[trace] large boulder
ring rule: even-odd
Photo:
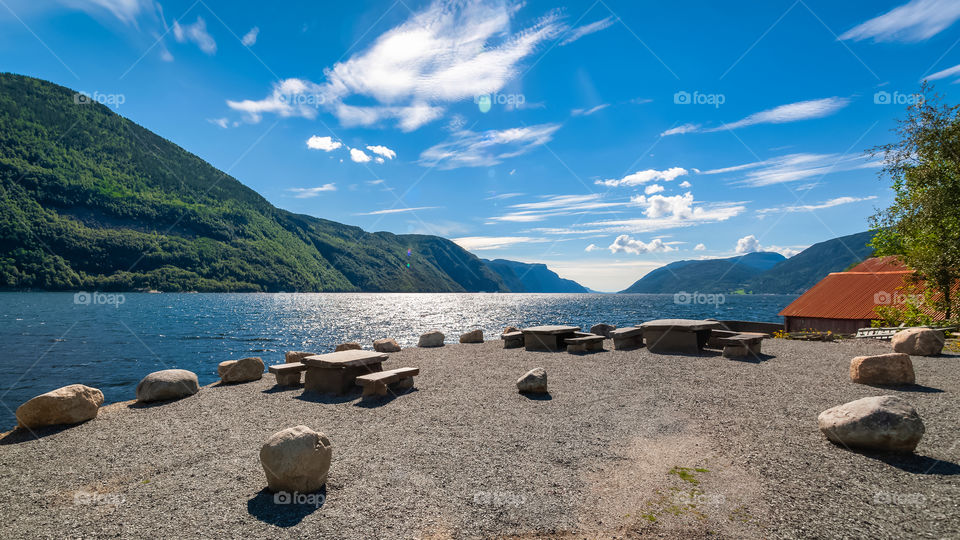
[[[395,339],[391,338],[385,338],[381,339],[378,339],[373,342],[373,347],[376,352],[387,353],[398,352],[402,349]]]
[[[524,393],[547,393],[547,373],[544,368],[538,367],[529,371],[520,378],[516,384],[519,392]]]
[[[262,446],[260,452],[260,460],[266,476],[269,489],[275,492],[279,491],[309,493],[320,490],[327,481],[332,455],[332,446],[330,440],[323,434],[301,425],[276,432]]]
[[[897,332],[890,341],[894,351],[900,353],[917,356],[931,356],[940,354],[943,348],[945,341],[945,337],[943,331],[935,330],[924,328],[910,328]]]
[[[420,336],[418,343],[418,347],[439,347],[443,346],[445,337],[443,333],[438,330],[432,330]]]
[[[199,390],[198,378],[196,374],[190,371],[181,369],[168,369],[151,373],[142,379],[136,389],[136,395],[137,401],[142,403],[177,399],[196,394]]]
[[[460,343],[484,343],[484,338],[482,329],[476,329],[463,334],[458,338]]]
[[[864,398],[831,408],[821,413],[818,418],[819,429],[828,439],[836,444],[851,448],[909,453],[913,451],[921,439],[925,430],[923,422],[915,409],[903,399],[896,396],[887,395]]]
[[[335,352],[339,352],[349,350],[361,350],[362,348],[360,344],[355,342],[347,342],[341,344],[336,347]]]
[[[910,356],[904,353],[890,353],[881,355],[869,356],[861,356],[853,358],[850,365],[850,378],[854,383],[874,385],[906,385],[915,383],[915,374]]]
[[[285,354],[285,363],[296,363],[300,362],[305,358],[309,356],[313,356],[319,354],[314,352],[296,351],[287,351]]]
[[[105,402],[103,393],[98,389],[79,384],[73,384],[36,396],[18,407],[15,414],[18,421],[18,427],[27,428],[36,428],[44,426],[66,424],[75,424],[95,418],[101,405]]]
[[[610,339],[611,335],[610,333],[617,328],[615,325],[601,323],[595,325],[590,328],[590,333],[603,336]]]
[[[264,364],[261,358],[257,357],[252,357],[222,362],[218,365],[218,373],[223,383],[236,383],[254,381],[262,378],[264,370]]]

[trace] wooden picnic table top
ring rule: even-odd
[[[581,327],[574,326],[552,325],[544,325],[521,329],[523,333],[544,334],[564,334],[579,331]]]
[[[644,329],[657,330],[674,330],[684,332],[693,332],[710,329],[718,329],[722,328],[722,324],[717,321],[684,319],[661,319],[642,323],[640,327]]]
[[[382,363],[388,359],[388,355],[374,351],[362,350],[347,350],[338,352],[309,356],[303,359],[302,363],[308,367],[330,368],[351,367],[365,366]]]

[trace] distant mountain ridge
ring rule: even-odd
[[[702,292],[725,293],[741,290],[748,293],[765,294],[801,294],[831,272],[841,271],[870,257],[873,251],[867,244],[872,240],[874,234],[871,230],[817,243],[788,259],[778,253],[760,252],[724,259],[688,260],[677,261],[652,271],[621,293],[651,293]]]
[[[491,260],[482,259],[489,269],[497,273],[511,292],[546,293],[585,293],[590,291],[575,281],[562,278],[543,264],[525,263],[501,259]]]

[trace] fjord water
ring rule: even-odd
[[[107,403],[134,399],[137,382],[151,371],[178,367],[196,372],[202,385],[218,381],[216,369],[220,361],[258,355],[268,364],[283,362],[284,350],[330,351],[340,342],[356,341],[369,348],[373,339],[392,336],[403,346],[413,346],[421,333],[436,328],[446,333],[448,344],[468,329],[482,328],[487,339],[496,339],[505,325],[570,324],[587,328],[599,322],[627,326],[658,318],[712,318],[780,322],[777,313],[795,297],[786,295],[727,295],[722,303],[703,303],[711,298],[652,294],[607,295],[601,294],[170,294],[126,293],[118,296],[65,293],[0,293],[0,337],[6,351],[0,364],[0,429],[14,426],[16,407],[31,397],[68,384],[81,383],[103,390]]]

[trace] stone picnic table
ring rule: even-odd
[[[565,350],[566,346],[565,339],[577,337],[574,334],[579,331],[581,327],[557,325],[549,325],[545,326],[538,326],[522,329],[524,340],[524,346],[527,351],[548,351],[555,352]]]
[[[348,350],[332,353],[308,356],[300,360],[306,367],[304,390],[324,393],[345,394],[355,387],[356,377],[382,371],[382,363],[388,359],[388,354],[365,350]]]
[[[643,329],[643,334],[648,350],[655,353],[679,353],[698,354],[708,341],[712,330],[722,328],[722,324],[717,321],[684,319],[662,319],[642,323],[639,327]]]

